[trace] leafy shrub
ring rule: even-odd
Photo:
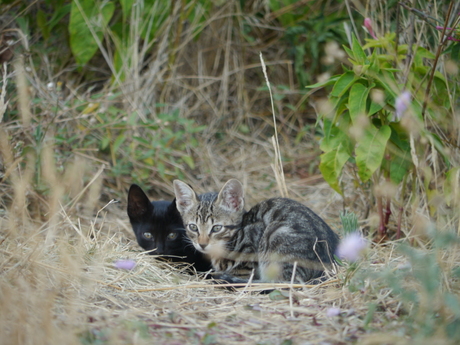
[[[440,169],[444,171],[451,169],[451,163],[447,154],[450,143],[444,139],[451,129],[451,116],[454,112],[452,98],[458,85],[436,69],[439,56],[442,50],[438,49],[436,53],[431,52],[423,43],[403,44],[397,41],[396,33],[387,33],[378,37],[369,29],[373,39],[366,39],[366,44],[362,47],[356,36],[352,35],[350,47],[344,46],[350,65],[344,67],[343,73],[330,78],[327,81],[308,86],[312,88],[332,87],[327,104],[320,109],[319,115],[322,125],[323,137],[320,144],[322,152],[320,166],[321,173],[330,186],[339,193],[344,194],[340,182],[344,166],[348,162],[356,171],[355,185],[365,188],[381,184],[382,179],[395,186],[402,185],[404,191],[407,185],[408,177],[412,177],[412,191],[415,195],[417,188],[425,188],[429,202],[437,193],[428,182],[433,174],[423,158],[432,152],[433,170]],[[379,235],[382,239],[386,234],[386,229],[391,211],[390,206],[391,192],[384,190],[375,194],[380,218]],[[421,171],[427,176],[423,187],[418,184]],[[443,38],[439,48],[447,47],[448,38]],[[454,51],[459,43],[455,42],[446,51]],[[382,199],[387,198],[387,206],[385,211]],[[365,25],[369,26],[371,21],[367,19]],[[439,155],[441,162],[436,162]],[[398,237],[400,236],[398,223]]]
[[[356,164],[358,175],[362,182],[368,182],[374,174],[381,172],[395,184],[399,184],[413,167],[410,149],[411,132],[415,136],[414,128],[409,128],[400,122],[404,111],[396,109],[396,104],[404,91],[404,86],[398,81],[401,70],[393,67],[394,59],[401,61],[408,53],[408,45],[399,45],[397,56],[393,50],[395,34],[389,34],[380,39],[371,40],[362,48],[355,36],[351,49],[345,48],[353,68],[346,68],[343,74],[333,77],[325,83],[313,85],[309,87],[333,85],[329,100],[334,111],[332,113],[322,114],[324,137],[320,146],[323,151],[320,168],[325,179],[337,192],[342,193],[339,183],[341,172],[346,162],[350,161]],[[406,88],[414,98],[406,107],[410,108],[415,123],[421,130],[424,117],[422,113],[423,94],[428,82],[425,77],[428,71],[426,60],[435,60],[435,55],[422,47],[413,47],[415,57],[410,69]],[[439,120],[435,110],[439,107],[450,108],[445,77],[440,73],[435,73],[435,84],[431,97],[433,103],[426,114],[434,121]],[[418,133],[434,143],[441,154],[443,145],[438,136],[427,129]]]
[[[283,0],[268,1],[270,9],[285,30],[283,36],[288,45],[288,52],[293,61],[295,72],[300,86],[304,87],[313,81],[315,76],[330,70],[334,70],[334,66],[329,66],[323,63],[324,53],[323,53],[325,45],[331,41],[342,43],[346,42],[346,37],[343,27],[343,23],[348,19],[348,15],[345,11],[342,1],[337,1],[331,8],[331,3],[327,1],[312,2],[299,6],[300,2],[297,0]]]

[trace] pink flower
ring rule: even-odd
[[[128,270],[132,270],[136,266],[136,262],[132,260],[117,260],[114,264],[115,267],[119,269]]]
[[[340,243],[337,249],[336,254],[340,259],[344,259],[353,262],[358,261],[359,257],[362,252],[368,245],[367,240],[362,237],[361,233],[357,231],[349,234],[344,237]]]
[[[370,35],[375,39],[377,39],[377,38],[373,30],[372,26],[372,22],[370,18],[365,18],[364,21],[364,25]]]
[[[447,36],[447,40],[453,41],[460,42],[460,39],[456,38],[452,36]],[[440,31],[443,31],[444,29],[444,27],[442,26],[436,26],[436,29]],[[445,29],[445,33],[447,31],[453,31],[453,28],[446,27]]]
[[[410,92],[406,90],[407,91],[404,91],[396,98],[395,103],[395,112],[394,121],[399,121],[409,106],[411,101],[411,96]]]
[[[329,317],[335,317],[340,315],[341,310],[339,308],[331,307],[326,310],[326,316]]]

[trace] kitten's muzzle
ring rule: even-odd
[[[208,245],[208,243],[200,243],[198,244],[201,250],[205,250],[205,249]]]

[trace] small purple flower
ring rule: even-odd
[[[442,26],[436,26],[436,29],[440,31],[444,30],[444,27]],[[452,28],[447,27],[446,30],[452,30]]]
[[[119,269],[128,270],[132,270],[136,266],[136,262],[132,260],[127,259],[125,260],[117,260],[114,264],[115,267]]]
[[[370,18],[365,18],[364,21],[364,25],[370,35],[375,39],[377,39],[377,38],[373,30],[372,26],[372,22]]]
[[[331,307],[326,310],[326,316],[329,317],[334,317],[339,316],[341,311],[340,308]]]
[[[344,259],[349,261],[354,262],[358,260],[361,253],[368,245],[367,240],[362,237],[361,233],[357,231],[349,234],[344,237],[341,241],[337,249],[336,254],[340,259]]]
[[[453,41],[460,42],[460,39],[456,38],[452,36],[447,36],[447,40]],[[442,26],[436,26],[436,29],[440,31],[443,31],[444,29],[444,27]],[[453,29],[453,28],[446,27],[445,29],[445,33],[447,31],[451,31],[452,33]],[[457,34],[458,36],[458,32],[457,30]]]
[[[396,99],[395,102],[395,115],[393,120],[395,121],[399,121],[409,106],[411,101],[411,96],[410,92],[406,90],[407,91],[403,91]]]

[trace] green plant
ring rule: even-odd
[[[107,172],[108,176],[117,179],[124,176],[131,176],[135,182],[142,183],[152,178],[152,172],[158,173],[160,177],[166,179],[170,176],[183,176],[183,171],[187,165],[190,169],[195,169],[195,161],[189,149],[197,147],[198,142],[193,136],[204,130],[205,126],[196,125],[193,120],[181,117],[178,109],[170,113],[159,113],[155,119],[147,119],[142,123],[137,122],[139,116],[135,113],[127,114],[116,106],[109,106],[106,111],[96,103],[92,109],[99,124],[84,121],[80,125],[87,135],[81,139],[89,145],[94,146],[101,152],[100,158],[107,157],[112,164],[112,168]],[[161,108],[162,104],[156,107]]]
[[[340,217],[344,235],[350,234],[359,230],[358,219],[358,218],[355,213],[347,211],[345,211],[340,213]]]
[[[357,38],[353,35],[351,47],[344,47],[349,59],[350,67],[344,67],[344,72],[324,82],[309,86],[311,88],[333,86],[328,99],[330,107],[318,115],[323,124],[323,136],[320,146],[323,152],[321,156],[320,169],[323,176],[332,188],[343,195],[340,180],[343,168],[348,161],[356,168],[359,185],[371,185],[372,181],[377,182],[382,178],[396,185],[405,184],[407,176],[420,166],[416,158],[426,150],[426,146],[435,149],[444,160],[445,165],[449,167],[449,161],[445,155],[445,144],[439,134],[440,127],[447,126],[445,115],[450,113],[451,105],[448,86],[445,76],[436,70],[431,79],[427,78],[432,68],[429,64],[436,60],[436,55],[420,45],[395,44],[395,33],[388,33],[381,37],[366,40],[367,44],[362,47]],[[382,200],[385,193],[376,193],[381,221],[379,228],[380,236],[385,236],[390,210],[389,198],[384,212]],[[404,63],[410,50],[414,57],[410,65]],[[426,89],[430,90],[429,102],[425,112]],[[425,123],[437,122],[438,126],[426,126]]]
[[[368,40],[368,44],[362,47],[354,36],[352,49],[345,48],[352,66],[350,69],[346,68],[343,74],[332,78],[322,85],[333,84],[329,99],[334,111],[330,114],[320,114],[324,124],[324,136],[321,146],[323,152],[320,168],[325,178],[332,187],[340,193],[339,178],[344,165],[349,159],[356,164],[358,175],[362,182],[368,182],[375,173],[381,172],[393,182],[399,184],[412,166],[410,151],[410,128],[405,128],[401,122],[401,116],[395,108],[398,97],[404,92],[404,86],[398,80],[401,70],[393,67],[393,58],[403,59],[407,53],[408,45],[399,45],[397,57],[393,50],[395,34],[389,34],[382,38],[375,40]],[[414,47],[415,58],[408,77],[409,83],[405,87],[415,96],[420,95],[426,85],[426,74],[428,70],[424,60],[434,60],[434,55],[422,47]],[[449,107],[445,78],[441,73],[435,73],[436,86],[433,90],[434,106]],[[415,97],[409,106],[416,121],[424,121],[421,114],[422,106],[420,100],[424,97]],[[421,128],[420,134],[432,138],[443,147],[438,138],[428,131]],[[430,112],[431,118],[436,119],[434,108]],[[377,48],[383,49],[383,53],[377,53]],[[372,54],[364,52],[372,49]],[[320,86],[316,84],[308,87]]]
[[[344,22],[348,18],[343,6],[341,6],[341,2],[337,2],[333,8],[329,7],[330,3],[326,1],[302,4],[299,0],[274,0],[268,2],[271,10],[273,14],[285,29],[283,38],[288,44],[288,52],[294,63],[294,69],[299,83],[301,87],[307,85],[313,81],[315,76],[330,70],[334,67],[321,62],[324,55],[323,50],[327,42],[332,41],[343,43],[346,41],[345,33],[342,26]]]
[[[105,60],[105,67],[109,69],[114,81],[122,81],[131,68],[142,68],[146,62],[143,58],[154,51],[164,36],[169,43],[169,61],[172,65],[186,22],[191,23],[196,37],[206,24],[206,16],[213,6],[213,2],[202,0],[188,0],[175,2],[156,0],[137,1],[133,0],[41,0],[34,4],[23,2],[14,3],[12,9],[16,9],[15,21],[27,36],[40,34],[42,39],[39,44],[42,49],[52,52],[61,63],[67,63],[73,59],[81,72],[89,73],[91,64],[101,69],[101,62]],[[178,25],[171,31],[172,21],[177,19]],[[92,73],[87,76],[93,77]]]
[[[194,137],[207,127],[195,123],[192,119],[181,117],[179,109],[169,112],[162,112],[139,123],[137,113],[127,113],[117,101],[121,95],[117,94],[107,96],[103,94],[94,94],[89,101],[74,99],[63,105],[70,110],[74,119],[64,126],[55,117],[45,118],[38,123],[36,117],[33,118],[30,136],[15,147],[16,154],[25,158],[30,154],[34,156],[35,172],[34,183],[37,191],[47,195],[50,188],[41,166],[42,157],[45,147],[53,148],[56,168],[59,173],[64,174],[64,166],[78,154],[109,163],[105,172],[108,179],[116,181],[120,188],[128,182],[144,185],[153,178],[160,178],[168,181],[173,177],[184,178],[184,171],[195,169],[195,156],[192,151],[198,146],[198,140]],[[34,99],[34,114],[39,113],[41,108],[46,108],[46,101]],[[163,109],[164,105],[158,103],[155,109]]]
[[[397,251],[402,255],[403,260],[397,267],[391,266],[377,272],[369,267],[365,268],[359,268],[349,283],[349,290],[353,292],[358,291],[364,292],[363,296],[375,296],[374,292],[380,291],[376,294],[387,298],[367,298],[368,308],[368,314],[364,320],[365,326],[369,327],[370,323],[376,312],[386,313],[390,315],[396,312],[404,321],[404,334],[409,335],[414,341],[431,338],[435,336],[447,338],[451,342],[460,341],[460,301],[458,297],[458,282],[460,269],[455,260],[460,238],[452,231],[437,231],[432,227],[428,227],[427,234],[432,244],[429,249],[418,249],[403,243],[397,247]],[[392,299],[399,303],[391,303]],[[370,280],[373,284],[367,284]]]

